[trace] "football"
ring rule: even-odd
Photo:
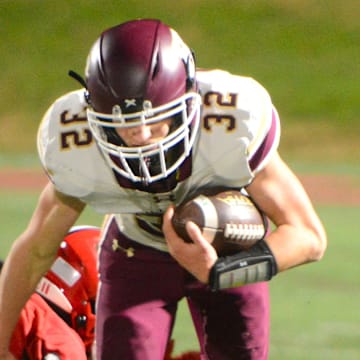
[[[192,199],[187,201],[175,208],[172,224],[177,234],[186,242],[192,242],[187,233],[185,226],[186,222],[191,221],[197,224],[200,228],[204,237],[213,245],[219,255],[226,255],[235,253],[249,248],[258,241],[264,238],[267,230],[268,224],[267,218],[263,213],[255,204],[250,197],[239,191],[233,190],[219,192],[214,195],[209,195],[201,194]]]

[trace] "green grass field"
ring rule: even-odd
[[[358,257],[360,253],[360,245],[357,226],[360,213],[360,207],[333,206],[329,207],[321,206],[318,211],[327,229],[329,240],[329,246],[325,257],[321,262],[294,269],[279,275],[271,281],[272,312],[271,331],[271,360],[317,360],[321,359],[336,360],[356,360],[360,358],[360,312],[358,306],[360,297]],[[0,212],[0,257],[6,256],[12,241],[26,225],[37,199],[37,192],[0,192],[1,205]],[[176,352],[197,348],[197,343],[185,302],[181,302],[174,335],[176,342]],[[101,225],[101,218],[89,209],[82,216],[78,223]]]
[[[195,51],[198,66],[210,68],[219,67],[236,73],[255,77],[269,90],[282,118],[283,126],[282,146],[288,158],[300,157],[310,162],[349,161],[357,162],[356,152],[360,127],[358,116],[360,109],[358,95],[360,91],[360,68],[357,61],[360,55],[360,8],[356,0],[207,0],[183,0],[179,2],[164,0],[149,1],[145,0],[68,0],[64,1],[22,0],[0,0],[1,53],[0,92],[0,152],[35,152],[34,145],[36,130],[39,120],[53,99],[79,85],[67,76],[68,69],[73,69],[82,73],[89,48],[102,30],[123,21],[140,17],[156,17],[173,26]]]

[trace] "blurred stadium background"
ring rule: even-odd
[[[195,51],[198,66],[209,68],[217,67],[256,78],[268,89],[279,111],[282,121],[281,154],[300,173],[349,176],[357,183],[360,178],[359,138],[360,124],[357,117],[360,112],[360,6],[357,0],[183,0],[178,2],[166,0],[113,1],[77,0],[0,0],[0,170],[15,166],[41,170],[36,155],[35,139],[38,122],[50,103],[62,93],[77,88],[77,83],[67,76],[69,68],[82,73],[89,48],[101,31],[120,22],[139,17],[156,17],[171,25]],[[272,295],[272,320],[271,359],[294,360],[323,359],[360,359],[359,267],[357,259],[360,252],[358,219],[360,214],[359,206],[315,204],[327,228],[330,242],[327,256],[322,262],[282,274],[271,283]],[[25,227],[36,201],[38,192],[0,190],[1,208],[0,213],[0,255],[5,257],[14,237]],[[175,332],[177,352],[197,347],[196,340],[183,303]],[[98,216],[90,212],[84,215],[83,221],[100,223]]]

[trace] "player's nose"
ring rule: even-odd
[[[150,126],[145,125],[141,125],[130,129],[130,133],[131,139],[133,146],[137,146],[146,145],[151,138],[152,135]]]

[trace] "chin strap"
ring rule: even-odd
[[[242,286],[246,284],[267,281],[277,274],[277,265],[274,257],[270,249],[264,240],[260,240],[248,250],[240,252],[234,255],[219,258],[211,269],[209,277],[209,285],[212,291],[214,291]]]
[[[68,73],[68,75],[77,81],[86,89],[84,94],[85,100],[89,105],[91,104],[90,99],[90,97],[85,79],[79,74],[72,70],[69,70]]]
[[[79,74],[72,70],[69,70],[68,73],[68,75],[77,81],[86,89],[87,89],[87,85],[83,77]]]

